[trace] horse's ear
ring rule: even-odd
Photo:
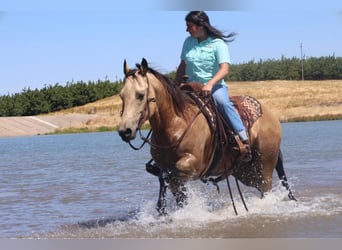
[[[127,64],[126,59],[124,61],[123,67],[125,76],[127,76],[129,71],[130,71],[130,70]]]
[[[142,61],[140,65],[140,70],[141,74],[145,76],[147,74],[148,68],[148,64],[145,58],[142,58]]]

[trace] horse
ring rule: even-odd
[[[283,165],[282,155],[280,150],[281,136],[281,128],[279,120],[273,115],[267,106],[261,103],[262,114],[248,130],[249,134],[249,143],[252,149],[252,159],[248,162],[240,161],[236,155],[236,150],[228,143],[223,147],[217,147],[218,138],[212,131],[207,119],[196,102],[172,80],[150,67],[144,57],[140,64],[136,64],[136,68],[130,69],[125,59],[123,64],[124,74],[124,84],[120,94],[122,102],[121,119],[118,124],[117,130],[123,141],[129,143],[135,138],[143,123],[148,120],[152,132],[151,139],[141,136],[143,140],[151,145],[150,151],[152,159],[146,166],[148,172],[158,176],[160,184],[159,196],[156,208],[160,214],[167,214],[165,193],[168,187],[176,199],[177,204],[181,207],[186,203],[186,182],[192,180],[210,181],[217,185],[219,181],[226,179],[231,175],[244,184],[256,188],[261,192],[261,197],[272,189],[272,176],[275,168],[281,181],[288,191],[288,196],[291,200],[295,200],[288,184]]]

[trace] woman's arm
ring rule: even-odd
[[[207,84],[203,87],[202,92],[202,93],[206,95],[211,93],[211,91],[214,85],[223,79],[228,75],[229,71],[229,64],[227,63],[222,63],[219,65],[219,69],[218,71],[213,77],[213,78],[208,81]]]
[[[212,87],[218,82],[225,78],[228,75],[229,71],[229,64],[227,63],[222,63],[219,65],[219,69],[218,71],[207,83],[207,85],[210,85]]]

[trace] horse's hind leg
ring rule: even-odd
[[[269,152],[267,153],[262,153],[260,156],[260,178],[258,183],[257,184],[257,188],[261,193],[261,198],[264,198],[265,193],[269,192],[272,188],[273,176],[274,168],[276,164],[277,160],[278,154],[273,151],[270,149],[265,148],[263,149],[264,151],[262,152]]]
[[[283,158],[281,150],[279,150],[279,154],[278,159],[276,166],[276,170],[279,178],[280,179],[282,184],[288,191],[288,196],[290,200],[295,200],[296,202],[296,199],[293,194],[288,183],[287,179],[283,165]]]

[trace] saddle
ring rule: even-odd
[[[223,116],[218,110],[212,98],[200,95],[203,84],[191,82],[189,83],[181,84],[179,88],[190,96],[198,106],[205,117],[212,132],[216,135],[218,140],[212,161],[208,169],[202,178],[202,181],[206,182],[206,178],[211,176],[211,174],[216,172],[216,168],[220,160],[223,153],[223,149],[225,146],[229,146],[233,148],[237,148],[237,151],[240,152],[242,143],[239,138],[234,132],[231,127]],[[251,128],[257,119],[262,116],[262,109],[260,103],[254,98],[250,96],[232,96],[230,99],[241,118],[247,132]],[[154,163],[152,163],[153,159],[151,159],[146,165],[146,171],[156,176],[160,176],[160,168]],[[221,177],[216,178],[218,179],[207,179],[215,184],[219,181]]]
[[[228,145],[232,147],[238,147],[239,151],[243,147],[242,143],[231,127],[229,123],[218,110],[215,104],[213,99],[210,97],[205,97],[200,94],[203,86],[202,84],[193,82],[181,84],[180,89],[186,92],[194,101],[199,107],[201,111],[206,118],[212,132],[216,134],[219,140],[219,144],[223,146]],[[230,98],[246,129],[248,132],[252,126],[257,119],[262,116],[262,109],[259,101],[254,98],[250,96],[246,95],[247,96],[234,96],[230,97]]]

